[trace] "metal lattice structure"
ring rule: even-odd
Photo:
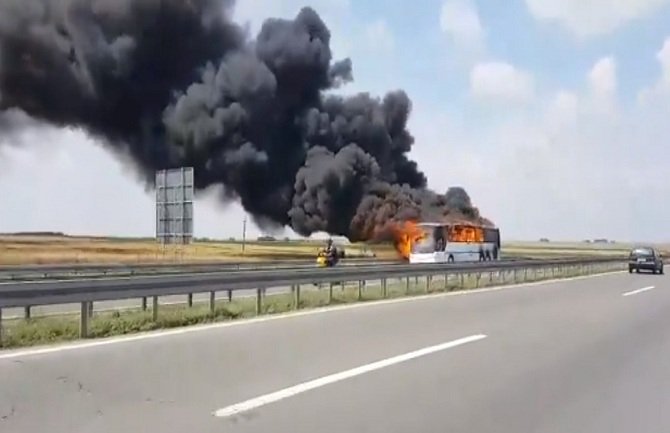
[[[191,244],[193,237],[193,223],[194,171],[192,167],[184,167],[180,168],[156,171],[156,239],[163,244]]]

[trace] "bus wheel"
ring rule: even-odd
[[[448,258],[448,263],[454,263],[454,259],[453,255],[449,255]]]

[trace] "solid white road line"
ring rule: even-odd
[[[628,292],[622,294],[623,297],[634,295],[655,289],[655,286],[648,286],[650,287],[646,287]]]
[[[467,337],[433,346],[393,357],[313,380],[258,397],[220,409],[214,412],[214,416],[219,417],[230,417],[245,412],[321,387],[340,381],[417,358],[465,344],[481,340],[488,336],[481,334]]]

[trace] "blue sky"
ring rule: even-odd
[[[332,30],[334,55],[353,59],[355,82],[340,91],[347,94],[366,90],[377,95],[398,88],[406,89],[414,103],[411,128],[418,142],[412,154],[426,173],[432,187],[440,191],[457,184],[466,187],[481,211],[496,221],[507,239],[533,239],[544,237],[569,240],[598,237],[640,241],[670,241],[664,227],[670,219],[670,185],[666,174],[670,165],[670,121],[670,0],[423,0],[410,7],[405,0],[237,0],[236,19],[248,22],[254,32],[268,16],[292,17],[306,4],[318,11]],[[74,233],[153,235],[153,199],[117,161],[79,131],[27,131],[22,138],[35,144],[25,147],[0,146],[0,189],[16,191],[10,205],[0,207],[0,231],[56,229]],[[206,193],[197,203],[196,235],[224,237],[239,235],[243,213],[237,204],[222,205]],[[26,187],[23,177],[29,172],[35,181]],[[47,156],[40,149],[49,142]],[[128,205],[119,209],[118,198]]]

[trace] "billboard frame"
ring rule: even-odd
[[[156,171],[155,186],[156,198],[155,202],[156,208],[156,240],[163,245],[170,244],[190,244],[193,240],[194,214],[193,210],[194,194],[194,169],[190,167],[176,168]]]

